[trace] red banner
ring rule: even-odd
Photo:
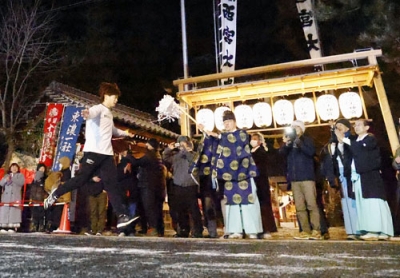
[[[45,117],[44,130],[43,141],[42,148],[40,153],[39,162],[44,164],[50,169],[53,163],[55,151],[56,143],[57,145],[57,140],[59,125],[62,117],[64,106],[63,104],[51,103],[47,105],[46,118]]]

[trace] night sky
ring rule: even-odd
[[[101,81],[116,82],[123,93],[120,103],[154,114],[159,101],[165,93],[165,89],[176,92],[177,88],[172,85],[172,81],[183,77],[181,22],[180,1],[140,0],[78,0],[74,1],[64,0],[57,0],[58,18],[56,28],[56,34],[65,41],[64,67],[52,75],[52,79],[88,92],[95,93]],[[238,0],[236,70],[305,59],[309,58],[303,33],[298,16],[295,1],[272,1],[258,0],[250,1]],[[186,11],[189,70],[189,76],[199,76],[216,72],[216,64],[214,38],[213,1],[195,0],[186,0]],[[371,20],[357,9],[340,17],[318,23],[323,52],[325,56],[349,53],[355,50],[372,46],[359,42],[358,37]],[[397,95],[396,86],[391,86],[392,82],[398,82],[398,76],[386,71],[383,77],[389,100]],[[394,116],[397,110],[392,108]]]
[[[75,5],[67,3],[79,3],[83,1],[57,1],[59,16],[57,31],[60,37],[68,38],[68,54],[65,62],[70,68],[58,73],[53,77],[58,81],[89,92],[95,92],[99,83],[103,81],[117,82],[123,93],[120,102],[152,113],[164,93],[164,88],[178,90],[172,84],[173,80],[183,77],[180,1],[142,1],[122,0],[104,1],[89,1],[85,4]],[[258,1],[238,1],[237,44],[236,70],[308,58],[301,27],[298,19],[295,4],[283,5],[276,1]],[[192,0],[186,2],[186,9],[189,73],[190,77],[216,73],[216,64],[214,38],[213,8],[212,1]]]

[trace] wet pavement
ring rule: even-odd
[[[281,229],[269,240],[191,239],[173,238],[169,236],[163,238],[151,237],[88,236],[72,235],[25,234],[21,233],[0,235],[0,277],[353,277],[400,277],[400,241],[387,241],[371,242],[342,240],[344,229],[331,229],[331,240],[311,241],[296,241],[290,236],[298,231],[294,229]]]

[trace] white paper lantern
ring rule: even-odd
[[[295,115],[297,120],[300,120],[306,123],[310,123],[314,122],[316,116],[315,115],[315,109],[313,100],[309,98],[301,97],[295,101],[294,106]]]
[[[267,127],[271,125],[272,123],[272,111],[271,107],[268,103],[264,102],[258,102],[260,103],[256,103],[253,107],[253,116],[254,124],[258,127],[262,127],[266,126]]]
[[[223,115],[224,111],[229,110],[231,109],[225,106],[220,106],[222,107],[218,107],[214,112],[215,125],[217,129],[221,131],[222,130],[224,129],[223,120]]]
[[[341,94],[339,97],[339,102],[340,110],[343,116],[344,117],[348,119],[355,118],[360,118],[362,115],[363,110],[362,109],[362,102],[360,97],[357,93],[353,92],[348,92]]]
[[[252,108],[248,105],[238,105],[240,106],[236,106],[234,112],[236,119],[236,123],[237,127],[241,129],[246,128],[250,129],[253,125],[253,112]]]
[[[291,102],[287,100],[278,100],[278,101],[274,103],[273,109],[273,113],[276,123],[280,125],[287,125],[292,123],[294,118],[293,106]]]
[[[198,111],[196,115],[196,120],[198,124],[202,124],[203,125],[205,130],[212,131],[214,128],[214,113],[211,109],[205,108],[203,108]]]
[[[318,113],[320,117],[323,121],[335,120],[339,118],[339,109],[338,102],[335,96],[327,94],[328,95],[323,95],[319,97],[318,96],[317,102],[316,104]]]

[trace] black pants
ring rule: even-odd
[[[270,190],[270,187],[268,186],[269,187],[257,189],[258,198],[259,198],[261,214],[263,230],[264,233],[271,232],[277,232],[277,229],[273,212],[272,205]],[[263,190],[264,190],[263,194],[258,194]]]
[[[173,199],[177,197],[175,196],[174,195],[174,189],[173,191],[174,184],[172,179],[171,179],[167,181],[167,192],[168,200],[169,212],[172,222],[172,226],[175,231],[177,231],[178,215],[176,210],[180,208],[175,208],[174,206],[176,203],[177,202]]]
[[[54,196],[61,196],[66,193],[83,186],[90,181],[96,172],[99,170],[104,174],[101,178],[104,186],[104,189],[107,193],[112,206],[117,215],[128,214],[128,210],[124,204],[124,191],[118,186],[117,179],[117,169],[114,162],[113,156],[100,154],[91,152],[86,152],[82,158],[79,172],[76,177],[69,180],[55,191]]]
[[[190,222],[187,216],[189,214],[191,215],[193,222],[193,235],[198,236],[202,235],[203,230],[202,219],[200,211],[198,204],[197,191],[197,186],[191,186],[185,187],[179,186],[174,184],[171,189],[174,197],[173,202],[169,204],[177,214],[179,230],[178,234],[182,236],[188,236],[190,229]]]
[[[200,193],[202,204],[204,217],[207,222],[210,220],[216,220],[217,214],[216,209],[217,211],[217,207],[216,205],[218,201],[217,193],[212,187],[212,180],[210,176],[201,176],[200,179]],[[205,226],[207,226],[207,223],[205,223]]]
[[[165,198],[164,193],[161,189],[146,187],[142,187],[140,190],[140,195],[143,206],[145,216],[150,227],[157,230],[159,234],[164,234],[163,210],[163,203]]]

